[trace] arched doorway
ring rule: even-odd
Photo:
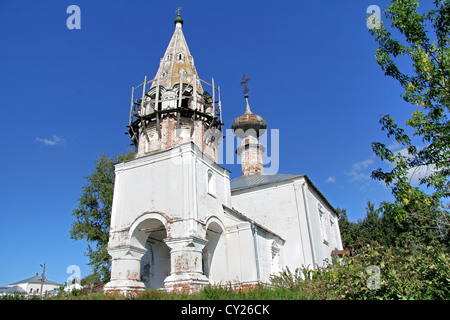
[[[164,239],[168,236],[165,228],[162,224],[152,228],[148,232],[149,234],[145,246],[147,251],[141,259],[141,281],[145,284],[147,288],[164,288],[164,280],[170,273],[170,252],[168,246],[164,243]]]
[[[208,241],[203,251],[203,272],[211,284],[217,284],[225,281],[227,272],[227,264],[226,241],[224,230],[218,222],[214,221],[208,224],[205,238]]]
[[[133,243],[147,250],[140,260],[140,280],[144,283],[146,288],[164,288],[164,281],[167,276],[170,275],[170,250],[164,241],[167,237],[167,231],[165,226],[161,220],[148,216],[138,224],[133,233]]]

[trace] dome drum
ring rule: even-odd
[[[204,122],[207,128],[217,128],[221,131],[221,112],[220,89],[192,75],[192,78],[202,82],[211,87],[215,92],[212,97],[208,92],[203,90],[199,92],[199,88],[185,82],[185,77],[181,78],[182,87],[179,80],[171,88],[160,85],[158,78],[148,81],[147,80],[132,89],[132,103],[130,113],[130,120],[126,134],[130,136],[132,143],[137,147],[139,140],[139,133],[144,128],[155,127],[159,135],[161,121],[167,116],[176,118],[178,124],[181,118],[189,118],[193,120],[200,120]],[[143,90],[142,98],[133,100],[137,89]],[[146,91],[144,87],[148,84],[152,85],[150,89]],[[219,97],[218,101],[215,97]],[[180,86],[182,89],[180,93]]]

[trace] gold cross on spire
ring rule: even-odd
[[[177,12],[178,16],[180,16],[180,11],[182,8],[183,7],[178,7],[175,11]]]
[[[243,74],[242,78],[242,82],[241,80],[240,85],[243,85],[243,91],[244,95],[248,96],[248,91],[249,91],[247,83],[250,79],[251,78],[248,78],[246,74]]]

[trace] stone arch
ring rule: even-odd
[[[205,230],[207,230],[212,223],[216,223],[222,230],[223,231],[227,230],[226,229],[225,225],[223,223],[217,216],[213,215],[212,215],[208,217],[205,222]]]
[[[141,215],[137,217],[130,227],[129,236],[130,234],[129,241],[129,245],[140,248],[144,248],[146,239],[145,234],[146,229],[154,227],[158,223],[162,225],[167,229],[168,229],[170,223],[166,215],[160,212],[146,212]]]
[[[205,226],[206,232],[205,236],[207,243],[203,251],[203,271],[205,276],[209,279],[210,283],[215,284],[223,282],[227,275],[227,253],[225,227],[221,220],[215,216],[211,216],[206,222]]]
[[[140,258],[140,280],[145,284],[146,288],[163,288],[165,279],[170,273],[170,251],[164,240],[168,237],[169,220],[162,214],[154,211],[150,213],[145,213],[136,219],[130,229],[130,246],[145,250],[145,254]]]

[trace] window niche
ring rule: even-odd
[[[280,249],[276,242],[274,241],[273,240],[271,247],[271,273],[276,273],[280,271]]]
[[[210,170],[208,170],[207,175],[207,184],[208,194],[209,194],[214,197],[216,197],[216,184],[215,177],[212,171]]]
[[[318,210],[320,223],[320,227],[323,243],[327,245],[329,244],[328,225],[329,220],[326,212],[322,205],[319,202],[318,206]]]

